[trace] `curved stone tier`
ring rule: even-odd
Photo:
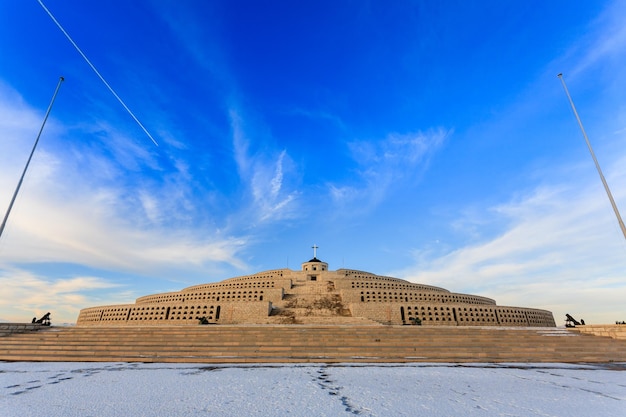
[[[554,317],[550,311],[529,308],[500,306],[492,299],[474,295],[453,293],[443,288],[410,282],[396,278],[376,275],[368,272],[345,269],[329,271],[326,263],[314,258],[302,264],[302,270],[278,269],[245,276],[231,278],[220,282],[190,286],[180,291],[149,295],[138,298],[135,303],[94,307],[81,310],[77,321],[77,325],[196,325],[202,320],[211,324],[279,324],[320,323],[331,324],[362,323],[381,324],[410,324],[422,321],[421,325],[496,326],[526,326],[555,327]]]

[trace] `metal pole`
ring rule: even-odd
[[[64,80],[64,77],[60,77],[52,98],[47,110],[42,124],[31,152],[23,171],[10,203],[5,215],[2,223],[0,227],[0,239],[3,232],[7,222],[10,213],[17,196],[22,184],[25,175],[38,143],[44,127],[52,108],[54,102],[61,85]]]
[[[625,239],[626,239],[626,228],[623,222],[616,204],[614,200],[596,157],[577,111],[563,78],[562,72],[557,75],[561,81],[573,111],[592,157],[599,175],[611,204]]]

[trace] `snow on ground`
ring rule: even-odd
[[[380,365],[357,364],[239,365],[104,363],[0,363],[0,416],[92,417],[123,416],[296,416],[555,416],[626,416],[626,364],[594,365],[542,364],[412,364]]]

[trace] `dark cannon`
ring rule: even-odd
[[[196,317],[197,320],[199,320],[199,324],[203,325],[207,325],[211,324],[206,316],[202,316],[204,317]]]
[[[39,319],[33,318],[32,323],[46,325],[46,326],[50,326],[51,323],[50,318],[50,312],[47,312],[46,314]]]
[[[566,313],[566,327],[574,327],[578,325],[585,325],[584,319],[583,321],[582,318],[580,322],[575,319],[569,314]]]

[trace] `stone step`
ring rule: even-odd
[[[184,326],[172,328],[154,326],[150,327],[128,327],[108,328],[102,327],[80,328],[33,333],[29,336],[36,338],[40,337],[49,339],[67,337],[75,338],[84,337],[91,338],[101,336],[105,338],[121,338],[128,339],[160,336],[167,338],[173,335],[182,335],[188,338],[209,336],[230,337],[235,336],[239,338],[247,336],[266,337],[274,340],[279,335],[297,335],[301,337],[308,335],[317,339],[320,335],[326,335],[332,337],[339,335],[378,335],[403,339],[409,336],[422,339],[427,339],[433,336],[440,338],[452,338],[461,337],[465,340],[485,340],[486,337],[501,338],[505,335],[510,335],[506,340],[510,340],[519,334],[527,338],[532,337],[538,337],[545,338],[558,336],[581,337],[581,335],[566,331],[562,332],[544,331],[534,329],[523,332],[516,330],[511,331],[491,329],[487,330],[481,329],[448,327],[430,328],[392,327],[375,324],[376,330],[366,326],[334,326],[322,327],[318,325],[314,326],[282,326],[252,327],[230,326]],[[361,319],[348,318],[355,321]]]
[[[352,331],[327,329],[317,327],[293,326],[297,328],[286,332],[278,328],[267,330],[260,330],[252,328],[228,331],[212,328],[203,329],[193,328],[183,328],[176,330],[159,329],[158,327],[125,329],[114,329],[98,328],[87,332],[80,330],[56,332],[42,332],[21,335],[3,340],[4,345],[15,341],[39,343],[43,341],[58,343],[62,341],[99,341],[113,343],[120,341],[130,342],[145,341],[172,342],[179,339],[188,342],[195,340],[215,340],[221,343],[226,340],[259,340],[282,343],[286,340],[294,339],[307,341],[335,340],[339,343],[348,343],[353,340],[361,343],[366,339],[376,340],[383,339],[397,343],[435,343],[439,341],[452,341],[468,343],[521,344],[535,343],[539,340],[546,344],[551,339],[556,343],[561,336],[575,337],[593,344],[597,339],[571,333],[556,334],[552,333],[544,334],[536,331],[522,332],[487,332],[481,331],[473,332],[469,329],[459,332],[449,328],[438,328],[436,332],[417,332],[402,328],[396,328],[391,333],[385,326],[374,325],[370,326],[352,326]]]
[[[427,327],[415,326],[331,326],[313,325],[277,326],[190,326],[96,327],[52,328],[48,330],[11,335],[0,339],[0,360],[64,361],[130,361],[153,362],[342,362],[412,362],[416,361],[487,362],[509,361],[562,362],[593,362],[626,361],[626,342],[603,337],[584,335],[560,329]]]

